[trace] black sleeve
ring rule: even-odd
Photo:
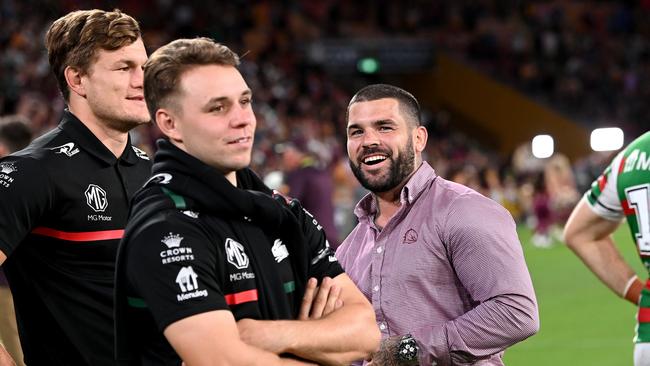
[[[196,314],[214,310],[230,310],[222,293],[222,280],[217,272],[219,261],[219,254],[208,236],[198,223],[197,219],[187,217],[176,211],[172,211],[165,217],[149,223],[142,229],[134,233],[129,240],[126,261],[127,279],[132,289],[144,302],[150,311],[158,327],[162,332],[171,323]]]
[[[53,185],[45,168],[35,159],[28,157],[8,156],[0,160],[0,250],[8,257],[25,237],[39,222],[44,213],[52,206],[53,198]]]
[[[309,263],[308,272],[308,277],[314,277],[320,280],[326,276],[333,278],[344,272],[326,238],[324,230],[312,214],[302,207],[298,200],[293,199],[290,203],[291,210],[296,216],[304,234],[308,248]]]

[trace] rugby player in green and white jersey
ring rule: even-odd
[[[618,295],[639,306],[635,339],[634,360],[635,366],[650,366],[650,280],[645,285],[638,278],[635,272],[624,260],[614,244],[611,236],[625,216],[643,264],[650,272],[650,131],[635,140],[619,153],[592,186],[573,211],[564,230],[564,237],[567,244],[600,280]]]

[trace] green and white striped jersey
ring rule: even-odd
[[[619,221],[625,216],[640,257],[646,269],[650,272],[650,131],[635,140],[619,153],[598,179],[593,183],[591,188],[585,195],[590,206],[596,214],[606,219]],[[647,281],[645,287],[642,291],[637,317],[638,323],[636,330],[635,342],[640,343],[650,342],[650,281]]]
[[[604,218],[612,220],[619,220],[625,217],[641,256],[650,256],[650,131],[635,140],[619,153],[598,179],[594,181],[591,188],[585,195],[595,213]],[[645,260],[646,268],[650,268]]]

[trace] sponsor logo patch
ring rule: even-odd
[[[161,239],[161,243],[162,243],[168,248],[159,252],[159,256],[160,254],[162,264],[166,264],[170,263],[186,261],[193,261],[195,258],[191,247],[180,247],[181,243],[184,239],[181,235],[171,233]]]
[[[242,244],[228,237],[225,243],[225,249],[227,257],[228,262],[234,266],[238,269],[243,269],[248,268],[249,264],[249,259],[245,252],[244,247]]]
[[[6,174],[10,174],[18,170],[14,164],[12,163],[0,163],[0,173]]]
[[[140,158],[144,160],[150,160],[150,159],[146,153],[146,152],[134,146],[132,146],[132,148],[136,155]]]
[[[2,187],[9,188],[11,184],[14,180],[14,178],[10,177],[9,174],[10,174],[17,171],[18,170],[16,166],[12,163],[8,163],[4,162],[6,163],[0,163],[0,186]]]
[[[146,185],[150,183],[159,184],[168,184],[172,179],[172,175],[168,173],[160,173],[151,177],[145,184]]]
[[[207,297],[208,293],[207,289],[201,290],[198,289],[198,276],[190,265],[185,267],[182,267],[178,273],[175,281],[178,285],[180,289],[181,293],[177,294],[177,301],[181,302],[190,299],[202,297]]]
[[[63,145],[51,148],[49,149],[53,151],[57,154],[64,154],[69,157],[73,156],[79,152],[79,148],[75,148],[75,144],[72,142],[70,142]]]
[[[90,184],[85,191],[84,194],[86,198],[87,205],[92,208],[96,212],[104,212],[108,206],[107,195],[105,190],[99,186],[94,184]]]
[[[184,238],[178,234],[174,234],[170,232],[169,235],[166,236],[160,241],[164,244],[169,248],[179,247],[181,243]]]
[[[199,217],[199,213],[194,211],[188,210],[183,210],[182,213],[187,216],[195,219]]]

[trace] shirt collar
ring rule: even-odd
[[[63,113],[62,120],[59,127],[68,135],[87,153],[96,157],[109,165],[114,164],[116,160],[115,156],[76,116],[66,108]],[[126,148],[120,157],[120,159],[130,165],[136,164],[138,159],[131,145],[130,136],[128,137]]]
[[[400,201],[402,205],[406,204],[410,205],[414,203],[426,188],[431,180],[435,179],[436,174],[433,168],[425,161],[424,161],[401,190],[400,195]],[[377,206],[375,196],[373,193],[369,193],[361,199],[354,209],[354,213],[360,220],[362,217],[373,216],[377,213]]]

